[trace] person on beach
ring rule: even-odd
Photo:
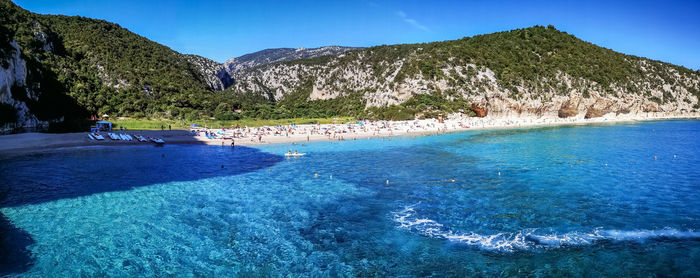
[[[231,147],[235,147],[235,140],[233,139],[232,138]]]
[[[171,125],[168,126],[168,127],[171,132]]]
[[[163,131],[164,130],[164,126],[162,124],[161,126],[161,130]]]

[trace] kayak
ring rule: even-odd
[[[151,141],[158,145],[161,145],[165,143],[164,140],[163,140],[159,138],[155,138],[151,137],[151,139],[150,137]]]

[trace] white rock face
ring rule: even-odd
[[[196,55],[183,55],[199,72],[199,77],[213,90],[223,90],[233,84],[233,80],[226,70],[224,69],[224,65],[209,59]]]
[[[40,121],[30,112],[25,102],[19,101],[13,98],[12,95],[11,89],[13,85],[21,86],[25,86],[26,82],[27,74],[26,62],[20,57],[20,50],[17,42],[13,40],[10,45],[14,48],[13,55],[7,61],[9,65],[7,68],[0,66],[0,103],[10,104],[17,109],[17,125],[27,127],[35,127],[39,125],[44,125],[49,123]],[[29,98],[34,99],[34,96],[28,92],[25,92]],[[0,129],[5,129],[10,127],[0,127]]]

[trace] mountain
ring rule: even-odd
[[[459,40],[429,43],[380,46],[352,51],[336,56],[328,56],[270,64],[248,69],[232,74],[236,82],[231,88],[234,92],[260,95],[275,103],[285,116],[317,115],[327,116],[339,113],[360,117],[402,119],[410,119],[416,116],[433,116],[441,112],[478,111],[483,115],[504,116],[513,115],[569,117],[598,117],[608,113],[637,113],[660,112],[680,114],[699,111],[700,72],[662,62],[615,52],[581,40],[553,27],[536,26],[528,28],[464,38]]]
[[[234,84],[233,75],[244,70],[273,63],[312,58],[331,55],[336,56],[350,50],[361,49],[356,47],[329,46],[309,49],[303,48],[285,48],[267,49],[227,60],[225,63],[221,64],[206,58],[195,55],[185,55],[188,60],[200,71],[200,76],[207,84],[211,89],[220,91],[225,89]]]
[[[304,59],[313,58],[323,56],[336,56],[350,50],[361,49],[356,47],[326,46],[327,47],[311,48],[310,49],[304,48],[283,48],[267,49],[227,60],[224,64],[224,68],[232,75],[247,69],[269,64],[280,62]]]

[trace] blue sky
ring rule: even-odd
[[[20,6],[35,13],[77,15],[108,20],[150,39],[183,53],[197,54],[222,62],[230,58],[268,48],[285,47],[314,47],[330,45],[358,46],[439,41],[538,25],[553,25],[584,40],[621,52],[677,64],[694,69],[700,69],[700,1],[440,1],[382,1],[378,0],[340,1],[193,1],[175,0],[169,1],[95,0],[89,1],[67,0],[13,0]]]

